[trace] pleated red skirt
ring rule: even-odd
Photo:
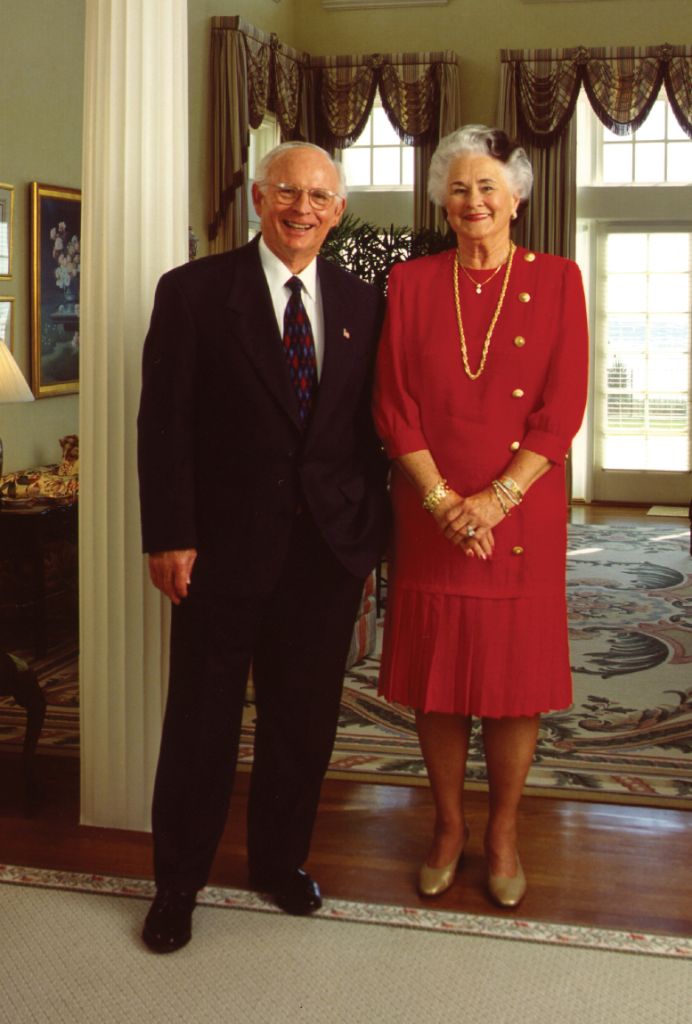
[[[566,599],[557,597],[484,598],[426,592],[394,586],[389,596],[385,623],[379,691],[386,699],[418,710],[494,718],[527,716],[568,707],[573,702],[567,627]]]

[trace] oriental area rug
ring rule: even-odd
[[[583,799],[692,808],[692,562],[687,525],[570,525],[567,567],[571,654],[575,701],[569,709],[543,718],[535,762],[528,779],[527,793]],[[382,622],[378,625],[378,648],[346,674],[339,729],[329,774],[375,783],[427,784],[411,711],[383,701],[376,692]],[[39,751],[79,753],[77,667],[74,645],[68,642],[53,649],[49,658],[36,664],[49,707]],[[7,697],[0,700],[0,744],[19,750],[24,729],[24,713]],[[486,775],[479,727],[475,725],[467,775],[470,788],[485,788]],[[248,769],[252,760],[254,706],[249,700],[245,710],[240,751],[240,765]]]

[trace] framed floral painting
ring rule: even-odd
[[[32,278],[31,319],[32,343],[32,390],[37,398],[74,393],[79,389],[79,357],[81,193],[78,189],[57,187],[33,182],[30,186],[31,214],[31,270]]]

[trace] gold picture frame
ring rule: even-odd
[[[0,296],[0,342],[4,342],[12,353],[14,349],[14,302],[15,300],[13,296]]]
[[[79,189],[55,186],[32,182],[30,186],[31,226],[31,287],[32,389],[36,399],[74,393],[79,390],[79,302],[81,259],[80,247],[81,229],[81,193]]]
[[[0,183],[0,279],[5,280],[12,278],[13,250],[14,193],[14,187],[8,184]]]

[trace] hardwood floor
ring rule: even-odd
[[[692,849],[692,812],[527,796],[522,809],[521,853],[530,888],[517,915],[533,920],[683,936],[692,935],[692,886],[688,885]],[[467,810],[471,833],[467,856],[455,885],[442,898],[428,902],[415,894],[416,868],[426,853],[433,818],[429,791],[425,787],[377,785],[338,780],[326,780],[309,866],[328,897],[486,914],[500,914],[485,894],[482,844],[486,810],[485,793],[469,792]],[[39,767],[45,801],[36,816],[24,817],[19,756],[0,755],[0,857],[5,863],[151,878],[150,839],[146,834],[79,826],[79,766],[75,759],[41,757]],[[248,776],[239,772],[228,823],[213,870],[212,884],[245,887],[245,816]],[[575,509],[577,521],[621,523],[642,517],[642,509],[590,508]],[[647,519],[651,522],[686,525],[686,519]]]

